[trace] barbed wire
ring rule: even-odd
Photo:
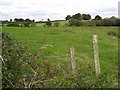
[[[46,55],[42,58],[61,58],[70,57],[70,54],[62,54],[58,55],[59,54],[55,55]],[[82,53],[84,52],[80,53],[76,52],[75,57],[78,58],[83,57],[83,55],[92,54],[94,54],[94,52],[92,51],[88,52],[86,52]],[[109,53],[114,52],[118,52],[118,49],[114,49],[112,50],[99,50],[99,52],[100,54],[105,52],[106,54],[106,52]],[[0,58],[4,64],[4,61],[2,57],[2,55],[0,55]],[[101,60],[99,61],[103,61],[105,60]],[[112,60],[108,60],[106,61],[110,61]],[[37,57],[40,58],[42,57]],[[100,57],[101,57],[101,56],[100,55]],[[34,57],[33,56],[33,58],[34,58]],[[116,61],[116,60],[115,59],[115,61]]]
[[[99,50],[99,52],[113,52],[117,51],[118,53],[119,49],[114,49],[112,50]]]
[[[118,59],[103,59],[105,60],[101,59],[98,61],[102,62],[111,61],[118,61]]]
[[[70,55],[48,55],[50,56],[45,56],[45,58],[61,58],[70,57]],[[76,58],[81,57],[83,57],[82,54],[78,54],[80,55],[75,55]]]

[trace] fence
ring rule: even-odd
[[[99,59],[99,53],[97,39],[97,35],[93,35],[93,44],[94,56],[94,60],[95,66],[96,76],[99,76],[100,72],[100,68]],[[74,74],[75,72],[76,66],[75,53],[75,49],[76,48],[72,47],[70,49],[70,59],[71,65],[73,72]]]
[[[118,51],[118,49],[110,50],[98,50],[98,44],[97,39],[97,35],[93,35],[92,39],[93,41],[93,52],[88,52],[92,54],[93,54],[94,58],[94,62],[95,68],[96,76],[100,76],[99,75],[101,72],[100,67],[100,63],[98,62],[102,61],[99,57],[99,53],[101,53],[106,52],[104,53],[114,52]],[[75,75],[76,69],[76,58],[81,56],[79,55],[81,54],[77,55],[75,53],[75,48],[76,47],[72,46],[70,48],[70,54],[65,55],[61,55],[49,56],[44,56],[47,58],[59,58],[70,57],[70,61],[72,70]],[[2,57],[0,55],[0,58],[3,62],[4,64],[4,61]],[[112,61],[108,59],[107,61]]]
[[[93,35],[92,39],[93,41],[93,52],[88,52],[92,54],[93,54],[94,58],[94,62],[96,75],[98,77],[99,76],[101,72],[100,67],[100,63],[102,60],[100,58],[99,54],[104,52],[105,53],[109,53],[118,51],[118,49],[110,50],[99,50],[98,46],[99,48],[98,44],[97,37],[97,35]],[[46,56],[46,58],[59,58],[70,57],[70,58],[71,67],[74,74],[76,71],[76,58],[79,57],[80,57],[80,55],[76,55],[75,52],[75,48],[76,47],[72,46],[70,48],[70,54],[64,55],[60,55],[50,56]],[[110,61],[112,60],[108,60],[106,61]]]

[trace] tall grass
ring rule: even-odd
[[[118,30],[117,27],[28,27],[3,27],[3,32],[7,32],[18,41],[22,45],[26,47],[25,55],[31,57],[31,60],[27,60],[31,62],[27,63],[35,70],[37,70],[36,65],[39,69],[38,73],[37,71],[37,76],[35,76],[36,74],[32,72],[29,68],[25,71],[32,74],[28,75],[25,75],[25,80],[24,84],[29,82],[30,86],[27,83],[26,87],[52,87],[56,88],[63,87],[68,87],[73,88],[71,87],[94,88],[114,88],[118,87],[118,81],[117,83],[118,77],[118,66],[117,62],[118,58],[118,38],[107,34],[109,31],[113,31],[117,33]],[[98,35],[98,39],[100,55],[100,60],[101,74],[97,79],[95,75],[93,56],[92,35],[94,35],[96,34]],[[77,68],[76,69],[77,72],[75,76],[71,74],[70,57],[69,53],[69,49],[71,45],[75,47],[76,53]],[[31,79],[33,79],[33,82],[36,82],[32,84]],[[39,64],[42,66],[37,66],[37,64]],[[35,81],[39,80],[38,82]]]

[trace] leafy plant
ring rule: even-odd
[[[20,43],[16,42],[13,38],[10,38],[8,34],[4,33],[2,33],[2,42],[3,40],[2,47],[2,56],[4,60],[3,61],[3,65],[2,70],[3,78],[2,82],[3,80],[2,84],[3,82],[3,88],[16,87],[20,87],[20,83],[19,81],[21,78],[23,74],[23,73],[21,68],[23,64],[23,60],[24,61],[26,60],[24,56],[25,48],[22,46],[18,44]]]

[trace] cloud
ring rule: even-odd
[[[3,2],[2,3],[1,1],[0,6],[4,7],[2,6],[7,6],[11,5],[11,3]]]
[[[17,17],[18,18],[20,17],[25,18],[29,17],[30,18],[38,20],[50,18],[52,20],[59,19],[63,19],[68,15],[72,15],[76,13],[88,13],[92,15],[92,19],[93,18],[98,14],[102,16],[103,17],[116,16],[117,18],[118,14],[118,1],[120,0],[105,0],[104,2],[100,0],[0,0],[0,12],[3,13],[0,16],[1,19],[8,19],[13,18],[13,19]],[[1,16],[2,15],[2,18]]]

